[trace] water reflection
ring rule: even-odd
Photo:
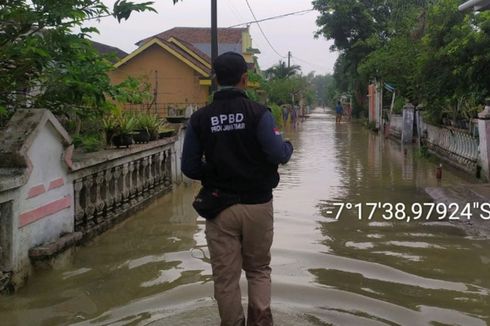
[[[411,222],[384,220],[377,213],[372,220],[359,219],[354,210],[347,211],[337,220],[328,212],[336,208],[334,203],[402,202],[408,205],[429,200],[423,189],[428,186],[438,186],[433,163],[419,158],[411,149],[373,134],[359,125],[346,123],[336,124],[333,115],[316,112],[296,130],[286,133],[297,149],[289,165],[281,167],[282,182],[275,192],[275,237],[272,250],[273,288],[273,308],[276,325],[484,325],[490,322],[490,253],[490,241],[469,237],[464,230],[446,222],[432,221]],[[190,205],[197,188],[181,186],[140,213],[78,250],[54,271],[38,272],[23,290],[14,296],[0,299],[0,318],[2,325],[56,325],[60,324],[99,325],[218,325],[218,313],[212,297],[211,273],[204,233],[204,221],[198,218]],[[459,184],[472,181],[446,170],[441,185]],[[247,287],[242,283],[244,296]]]
[[[12,324],[23,325],[35,325],[39,320],[39,316],[43,316],[43,324],[52,325],[69,323],[92,318],[117,306],[125,305],[132,301],[188,284],[209,282],[211,276],[209,265],[205,258],[191,255],[190,249],[204,246],[203,239],[195,236],[203,231],[203,224],[196,222],[196,216],[190,204],[194,191],[181,186],[175,192],[162,198],[148,207],[145,211],[118,225],[113,229],[78,250],[74,255],[72,261],[58,270],[43,272],[31,279],[26,287],[12,298],[2,298],[0,302],[2,320],[11,320]],[[15,302],[15,307],[9,304],[11,300]]]
[[[408,308],[414,311],[411,317],[427,315],[427,319],[420,324],[432,321],[453,324],[459,319],[463,325],[484,324],[489,321],[490,302],[488,291],[490,283],[486,276],[490,270],[479,262],[482,252],[478,245],[488,248],[489,241],[474,241],[467,238],[462,230],[446,223],[414,223],[385,221],[376,213],[372,221],[360,220],[355,211],[348,211],[335,221],[329,212],[335,209],[334,203],[399,202],[409,204],[429,201],[422,188],[440,183],[435,177],[433,164],[417,157],[411,147],[405,147],[359,128],[348,125],[336,126],[336,158],[341,162],[339,166],[342,194],[321,200],[318,208],[326,218],[318,220],[322,234],[332,240],[323,241],[332,256],[353,258],[349,265],[333,266],[310,270],[320,284]],[[442,185],[462,183],[462,178],[447,172]],[[399,320],[395,312],[382,317],[384,322],[390,321],[399,324],[415,324],[411,322]],[[370,310],[360,310],[376,319],[381,318]],[[453,319],[440,316],[442,312],[446,316],[451,315]],[[473,315],[479,318],[466,318]],[[370,266],[365,262],[374,262]]]

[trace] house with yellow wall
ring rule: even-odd
[[[138,109],[147,109],[160,115],[166,115],[168,107],[186,107],[190,105],[198,107],[203,105],[207,102],[210,91],[211,79],[211,61],[210,57],[211,47],[211,32],[209,28],[176,27],[144,39],[136,43],[138,48],[115,64],[115,69],[111,72],[110,77],[113,83],[119,83],[131,76],[144,81],[149,84],[153,99]],[[255,54],[260,52],[252,47],[252,40],[248,28],[218,28],[218,54],[230,51],[241,53],[252,70],[257,69]]]

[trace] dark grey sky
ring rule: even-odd
[[[269,46],[256,24],[252,24],[250,28],[254,46],[262,52],[258,55],[260,68],[265,69],[283,59],[278,55],[287,56],[288,51],[292,52],[292,63],[300,65],[304,73],[312,72],[323,73],[333,72],[333,66],[338,54],[328,51],[331,43],[322,38],[314,39],[314,34],[317,28],[315,22],[318,13],[314,11],[305,14],[287,17],[280,19],[263,22],[261,26],[272,45],[279,55]],[[136,13],[127,21],[118,24],[114,18],[106,18],[90,24],[99,28],[100,34],[93,37],[95,41],[118,47],[127,52],[133,51],[136,47],[134,43],[141,39],[177,26],[204,27],[210,26],[210,0],[184,0],[173,6],[172,0],[155,0],[154,6],[158,13]],[[259,19],[312,8],[311,0],[248,0],[258,20]],[[218,0],[218,27],[225,27],[254,20],[244,0]],[[115,0],[106,0],[105,4],[112,6]]]

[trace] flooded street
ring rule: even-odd
[[[437,221],[399,221],[383,219],[378,213],[369,221],[365,215],[361,220],[355,210],[347,210],[336,219],[337,204],[380,203],[403,203],[408,207],[414,203],[431,202],[423,188],[474,182],[468,176],[453,173],[445,168],[440,183],[435,176],[435,163],[419,157],[411,148],[404,149],[394,142],[375,135],[356,123],[335,124],[335,116],[318,110],[295,131],[285,132],[296,148],[289,165],[281,167],[281,183],[274,193],[275,231],[272,253],[273,311],[276,325],[485,325],[490,322],[490,241],[467,234],[452,223]],[[204,220],[197,219],[191,203],[198,186],[177,186],[175,191],[159,199],[143,211],[70,254],[52,270],[37,271],[25,287],[13,296],[0,297],[0,325],[218,325],[218,311],[212,296],[211,270],[204,235]],[[246,296],[246,284],[242,276],[242,293]]]

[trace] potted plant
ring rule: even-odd
[[[136,143],[148,143],[150,140],[150,135],[149,131],[145,122],[146,118],[144,114],[140,114],[137,116],[135,116],[135,130],[133,134],[133,138],[135,142]]]
[[[115,116],[113,114],[105,116],[102,120],[102,123],[105,134],[106,145],[108,145],[109,146],[112,142],[112,138],[117,128],[117,122]]]
[[[120,116],[116,117],[116,128],[113,136],[112,137],[112,141],[115,146],[119,148],[119,147],[124,146],[128,147],[134,143],[132,132],[135,130],[136,122],[135,118],[129,115],[125,114],[121,114]]]
[[[136,136],[137,140],[135,139],[138,142],[147,142],[151,140],[155,140],[158,139],[158,130],[160,125],[160,121],[156,115],[145,113],[141,113],[137,118],[137,127],[138,135]]]

